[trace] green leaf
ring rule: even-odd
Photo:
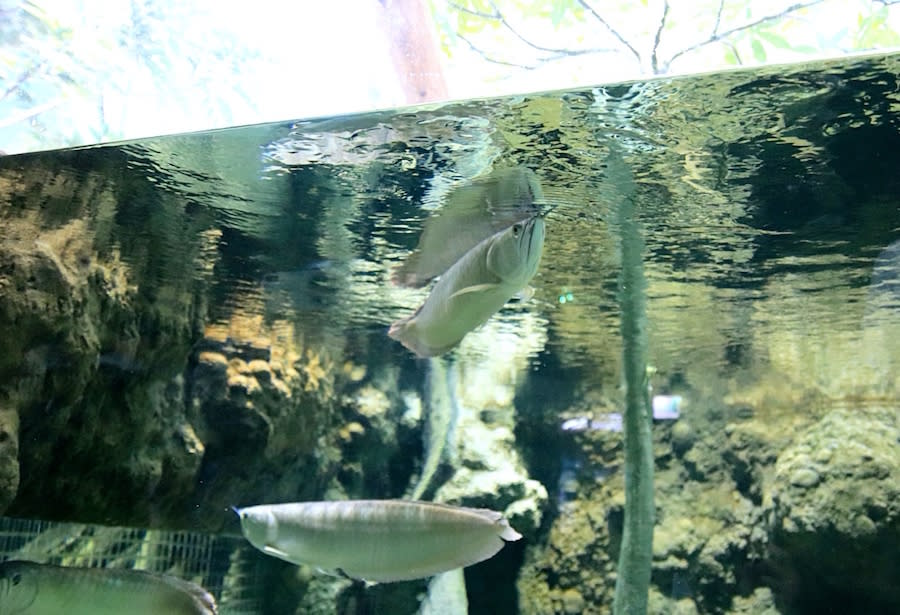
[[[754,58],[759,62],[762,63],[766,61],[766,53],[761,42],[757,38],[751,39],[751,46]]]
[[[560,2],[554,2],[551,9],[550,17],[553,27],[557,28],[564,18],[567,11],[567,7],[564,3]]]
[[[868,49],[876,47],[892,47],[897,45],[900,40],[900,35],[890,27],[887,20],[888,16],[887,6],[885,6],[867,16],[860,15],[858,23],[859,29],[854,35],[854,47],[858,49]]]
[[[724,58],[725,62],[729,65],[735,65],[739,64],[738,58],[733,49],[727,47]]]
[[[781,36],[772,32],[762,30],[757,32],[758,36],[774,47],[780,49],[791,49],[789,42]]]

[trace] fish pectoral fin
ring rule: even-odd
[[[361,583],[365,585],[365,587],[370,587],[378,584],[377,582],[371,581],[350,575],[341,568],[339,567],[332,569],[328,569],[317,567],[316,570],[323,574],[348,580],[352,581],[356,583]]]
[[[480,284],[466,287],[459,290],[453,293],[450,297],[451,299],[464,294],[481,292],[485,291],[492,290],[500,286],[499,284],[485,283],[487,284]]]
[[[532,299],[535,293],[535,288],[529,285],[520,290],[515,296],[520,302],[526,302]]]
[[[293,561],[290,555],[284,551],[270,545],[265,545],[261,550],[265,553],[278,558],[288,561]]]

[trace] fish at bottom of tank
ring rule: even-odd
[[[403,500],[347,500],[343,501],[308,502],[253,506],[234,509],[240,519],[243,534],[253,546],[267,554],[295,564],[307,564],[327,573],[370,582],[389,582],[418,579],[481,562],[495,555],[507,541],[517,541],[522,537],[499,512],[427,502]]]

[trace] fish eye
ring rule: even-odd
[[[21,582],[22,576],[21,578],[21,573],[15,573],[11,578],[12,583],[13,585],[17,585]]]
[[[517,237],[521,231],[521,225],[519,224],[514,224],[512,228],[513,233],[514,237]]]

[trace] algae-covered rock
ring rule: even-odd
[[[184,502],[173,502],[190,489],[200,456],[186,420],[178,382],[203,306],[201,278],[197,276],[202,239],[184,243],[177,259],[164,251],[156,261],[143,259],[149,246],[170,230],[148,225],[138,230],[113,215],[118,204],[113,180],[100,172],[77,176],[59,172],[39,158],[24,159],[19,174],[7,169],[0,179],[5,197],[25,206],[6,210],[0,226],[0,338],[5,346],[0,361],[0,391],[19,415],[19,486],[8,513],[42,518],[144,524],[153,519],[183,518]],[[164,199],[160,207],[184,222],[183,231],[189,234],[196,228],[184,217],[183,204]],[[150,281],[164,269],[169,285],[164,291]],[[47,506],[47,502],[67,502],[65,507]],[[106,242],[113,231],[117,234],[117,243]]]
[[[466,436],[458,439],[456,456],[459,460],[451,478],[438,489],[435,495],[437,501],[475,507],[482,507],[502,511],[515,529],[526,536],[533,536],[540,525],[548,497],[545,487],[539,482],[530,478],[516,449],[512,431],[503,424],[493,424],[483,421],[477,409],[462,407],[456,428]]]
[[[612,548],[608,524],[618,516],[621,520],[621,501],[617,507],[613,502],[614,492],[603,488],[592,496],[581,498],[568,504],[554,522],[545,543],[534,542],[527,548],[525,561],[517,583],[521,612],[549,614],[554,613],[567,613],[572,604],[573,590],[578,592],[583,613],[607,613],[611,604],[615,585],[615,561],[610,555]]]
[[[218,529],[234,521],[226,506],[249,503],[267,493],[269,498],[296,499],[321,492],[336,456],[330,440],[318,440],[333,418],[334,374],[331,349],[325,344],[305,343],[303,333],[263,321],[259,292],[237,293],[226,308],[215,304],[215,318],[210,310],[216,268],[220,263],[223,228],[199,202],[207,202],[205,182],[177,184],[186,191],[201,185],[194,198],[159,188],[180,171],[173,166],[155,167],[140,147],[51,153],[6,160],[0,172],[0,336],[0,394],[4,417],[18,416],[18,425],[0,445],[0,510],[15,516],[144,526]]]
[[[16,494],[19,481],[18,442],[18,416],[16,412],[0,404],[0,510],[5,510]]]
[[[230,505],[318,499],[331,475],[337,471],[337,459],[331,460],[324,454],[338,436],[336,428],[328,439],[325,432],[336,427],[337,409],[334,393],[336,370],[329,349],[305,345],[302,333],[287,321],[265,322],[261,316],[236,312],[229,321],[208,326],[200,343],[188,377],[190,394],[187,411],[199,422],[198,434],[206,449],[197,475],[199,482],[195,496],[204,509],[225,511]],[[210,528],[217,529],[228,520],[223,514],[208,522]]]
[[[417,429],[420,417],[413,419],[407,416],[408,404],[418,405],[418,396],[412,394],[404,400],[397,389],[399,370],[390,364],[368,369],[366,378],[355,379],[352,369],[344,372],[348,380],[342,388],[342,394],[339,400],[341,425],[338,432],[341,459],[338,477],[342,491],[350,498],[381,498],[398,496],[407,485],[414,468],[414,459],[409,452],[419,450],[421,441],[420,433]]]
[[[728,615],[780,615],[782,612],[777,606],[774,594],[770,588],[766,587],[758,587],[748,596],[739,595],[735,597],[732,606],[728,611]]]
[[[708,404],[693,400],[690,415],[675,422],[657,422],[654,427],[656,525],[654,531],[650,612],[725,613],[732,607],[734,597],[763,584],[768,537],[765,519],[758,505],[766,478],[765,464],[771,464],[778,451],[772,444],[787,439],[782,433],[767,439],[764,422],[737,420],[704,409]],[[568,420],[560,425],[561,437],[548,437],[525,457],[558,455],[565,459],[555,491],[559,493],[548,534],[540,537],[529,546],[517,585],[523,612],[567,613],[565,597],[577,590],[583,601],[583,613],[611,613],[622,528],[624,499],[622,435],[607,418],[614,409],[604,396],[593,396],[594,407],[577,401],[573,408],[559,413],[563,417],[588,415],[589,421]],[[559,442],[559,449],[548,449],[548,443]]]
[[[860,612],[895,612],[900,606],[900,593],[896,581],[900,576],[900,451],[900,417],[896,408],[871,406],[849,407],[832,411],[797,437],[793,444],[781,452],[775,465],[774,480],[765,505],[772,522],[775,564],[781,572],[778,590],[788,604],[805,612],[845,607]]]

